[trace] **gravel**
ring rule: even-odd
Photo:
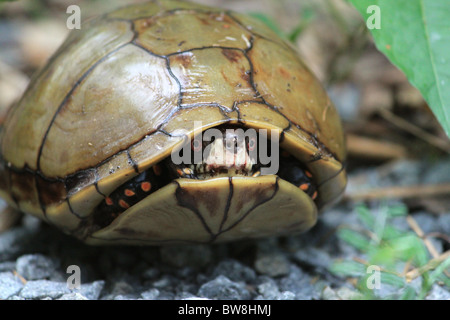
[[[24,255],[16,260],[16,269],[19,274],[27,280],[36,280],[40,279],[49,278],[53,273],[57,267],[57,264],[54,259],[49,258],[41,254],[30,254],[28,255]]]
[[[1,272],[0,275],[0,300],[8,299],[9,298],[14,296],[19,293],[22,289],[24,285],[23,284],[17,276],[10,272]]]
[[[229,300],[235,300],[250,299],[250,293],[247,289],[244,283],[240,282],[234,282],[222,275],[215,279],[204,284],[199,288],[198,295],[201,296],[206,297],[210,299]]]
[[[57,282],[46,280],[34,280],[32,281],[28,281],[20,292],[20,297],[27,299],[41,299],[48,298],[55,299],[61,297],[62,295],[70,293],[70,290],[64,282]]]
[[[248,283],[252,283],[256,280],[257,276],[256,272],[251,268],[242,264],[238,261],[233,259],[228,259],[218,263],[214,269],[211,276],[215,278],[221,275],[226,275],[230,280],[235,281],[243,281]]]

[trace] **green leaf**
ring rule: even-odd
[[[450,21],[450,6],[448,0],[349,0],[356,7],[366,21],[369,17],[373,16],[374,11],[366,12],[369,6],[376,5],[380,8],[381,28],[371,30],[373,36],[378,49],[388,57],[390,61],[405,73],[408,79],[422,94],[449,137],[450,137]]]
[[[288,33],[287,38],[288,38],[290,42],[295,43],[304,30],[305,30],[315,17],[315,13],[313,9],[311,8],[305,8],[300,12],[300,16],[299,21],[296,27]]]
[[[442,280],[448,287],[449,282],[447,281],[449,280],[444,273],[444,271],[450,268],[450,258],[448,258],[442,262],[430,275],[429,280],[431,283],[431,284],[435,282],[442,276],[443,276]]]
[[[385,272],[381,272],[380,274],[381,278],[381,283],[386,284],[399,288],[403,288],[405,285],[405,279],[401,277],[394,274],[389,273]]]
[[[428,256],[427,250],[422,241],[422,240],[412,233],[408,233],[401,237],[389,240],[389,245],[395,250],[396,258],[405,261],[413,260],[414,264],[419,267],[425,265],[428,261],[429,257]]]
[[[344,241],[363,252],[367,252],[369,250],[370,246],[370,242],[367,237],[355,231],[345,228],[343,228],[338,231],[338,236]]]
[[[389,218],[405,216],[408,214],[408,207],[404,204],[395,204],[397,205],[389,206],[388,207],[387,211]]]
[[[370,210],[367,206],[363,204],[364,205],[358,205],[356,208],[356,212],[360,221],[365,225],[365,227],[372,230],[374,228],[375,220],[374,216]]]
[[[405,288],[403,293],[400,298],[402,300],[415,300],[417,298],[417,294],[415,290],[411,287],[409,286]]]
[[[360,277],[366,274],[366,269],[365,265],[362,264],[355,261],[337,261],[339,262],[335,262],[330,266],[329,271],[337,275],[343,276],[356,277]]]

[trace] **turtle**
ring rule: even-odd
[[[319,81],[303,61],[293,46],[258,19],[230,10],[175,0],[159,0],[126,6],[85,21],[79,30],[73,30],[52,57],[32,78],[24,94],[9,110],[0,133],[0,196],[17,210],[34,216],[90,245],[152,245],[211,243],[303,233],[315,225],[320,212],[337,201],[344,192],[347,180],[345,167],[346,153],[344,134],[339,114]]]

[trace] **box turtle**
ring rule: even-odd
[[[34,215],[89,244],[141,244],[208,243],[307,231],[316,223],[318,211],[338,200],[346,185],[344,136],[339,116],[323,88],[299,57],[295,50],[260,21],[239,13],[185,2],[165,0],[127,6],[85,22],[79,30],[74,30],[49,61],[32,79],[24,95],[8,112],[0,135],[0,196],[19,211]],[[265,145],[267,155],[250,156],[251,151]],[[198,154],[202,155],[198,162],[174,161],[175,157],[189,159]],[[269,173],[268,155],[278,170]],[[215,134],[207,139],[206,133],[213,129]],[[247,135],[252,129],[257,135]]]

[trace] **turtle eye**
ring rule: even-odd
[[[251,151],[255,150],[257,144],[256,142],[256,138],[253,137],[252,139],[251,137],[247,143],[247,148],[250,152]]]
[[[202,145],[200,141],[196,139],[194,139],[191,144],[192,149],[194,152],[198,152],[202,150]]]

